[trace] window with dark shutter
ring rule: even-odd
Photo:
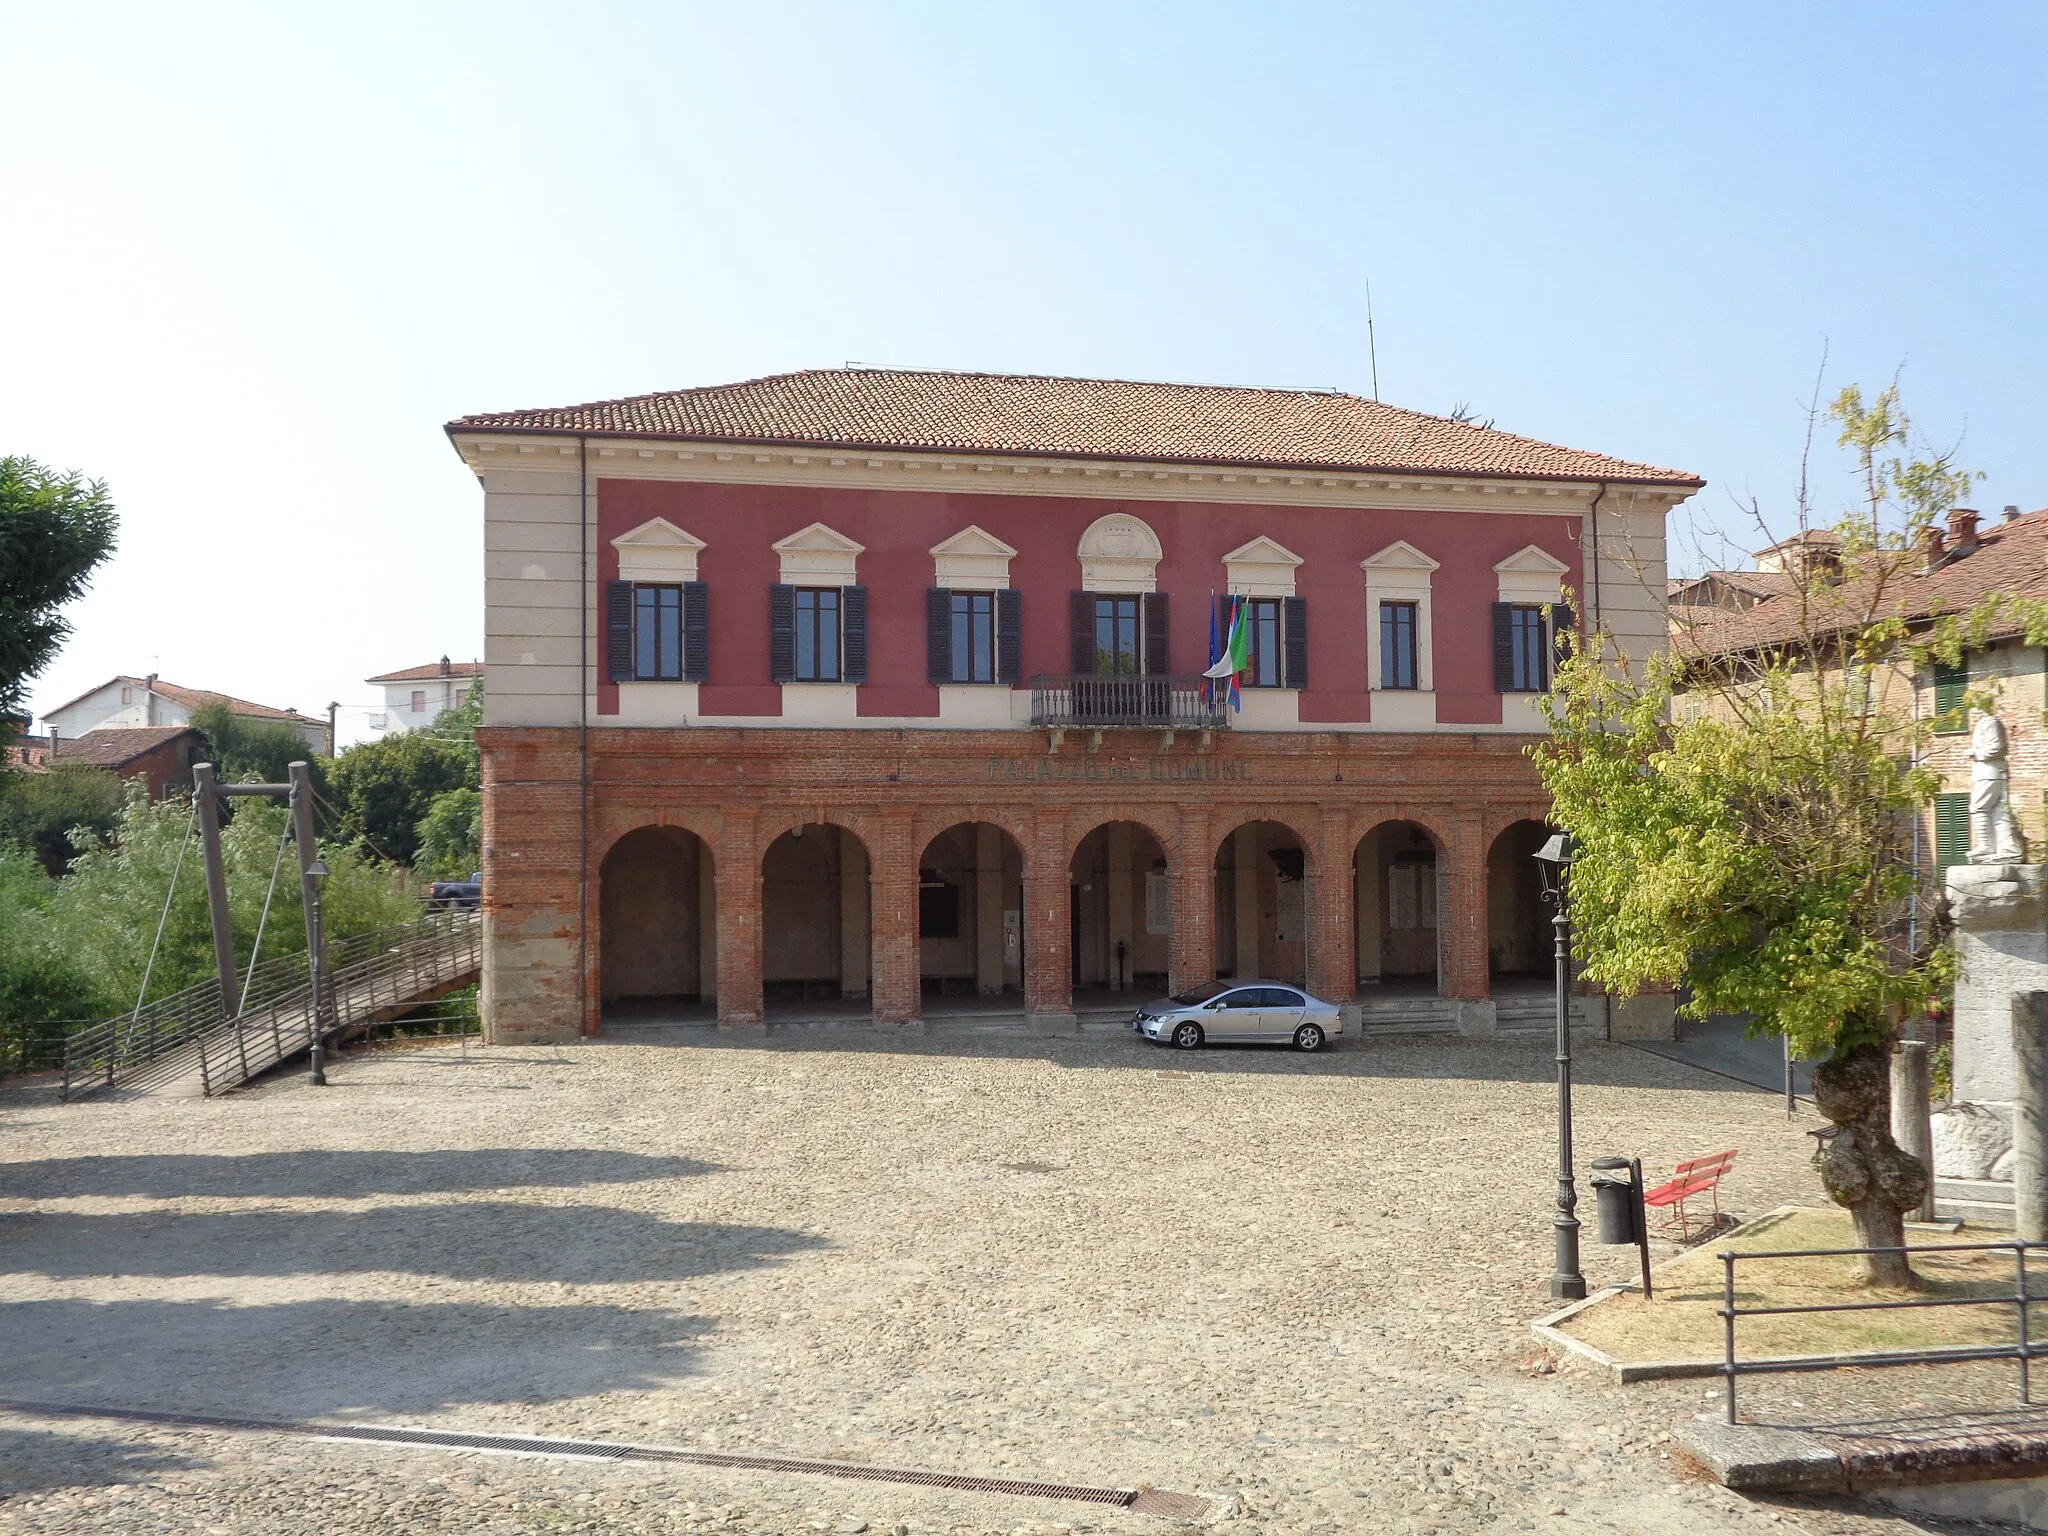
[[[1496,601],[1491,608],[1492,622],[1494,686],[1497,693],[1514,692],[1514,662],[1513,605]]]
[[[708,681],[708,585],[701,581],[690,581],[682,585],[682,680],[693,682]]]
[[[1935,848],[1937,872],[1945,870],[1951,866],[1969,863],[1969,791],[1938,793],[1935,797]]]
[[[1552,605],[1550,610],[1552,651],[1553,662],[1561,662],[1567,657],[1569,649],[1569,637],[1574,635],[1576,628],[1576,614],[1569,604],[1559,602]]]
[[[1308,641],[1305,598],[1289,596],[1282,599],[1282,610],[1285,651],[1285,665],[1284,686],[1291,689],[1305,689],[1308,684]]]
[[[1379,607],[1381,664],[1379,685],[1382,689],[1411,690],[1418,688],[1417,649],[1416,645],[1418,605],[1415,601],[1383,601]]]
[[[1497,603],[1493,606],[1496,690],[1503,693],[1543,692],[1549,688],[1550,635],[1546,619],[1546,605]]]
[[[1144,637],[1143,671],[1149,675],[1166,675],[1170,668],[1170,639],[1168,617],[1168,593],[1148,593],[1141,596]]]
[[[1021,596],[1015,589],[1003,589],[996,592],[997,650],[997,682],[1014,686],[1021,680]]]
[[[796,589],[793,585],[777,583],[770,589],[771,609],[770,646],[771,680],[777,683],[796,681]]]
[[[952,593],[946,588],[930,588],[927,595],[927,627],[928,681],[935,685],[953,682],[952,629]]]
[[[634,678],[644,681],[674,681],[682,678],[682,594],[680,586],[665,584],[636,584],[634,591]]]
[[[1076,674],[1094,674],[1097,670],[1096,620],[1096,595],[1086,591],[1073,591],[1070,603],[1070,670]]]
[[[867,682],[868,664],[867,625],[868,591],[865,586],[854,585],[841,589],[842,605],[842,663],[841,680],[858,684]]]
[[[634,582],[615,580],[606,583],[607,675],[613,683],[631,680],[634,674],[634,639],[633,630],[634,608]]]
[[[949,594],[949,648],[951,659],[950,681],[957,683],[993,683],[996,679],[995,593],[956,591]]]
[[[1966,661],[1954,666],[1936,664],[1934,671],[1934,706],[1936,715],[1935,730],[1936,734],[1957,734],[1967,732],[1970,726],[1964,706],[1969,683],[1969,671]]]

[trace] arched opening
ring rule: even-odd
[[[1119,820],[1097,828],[1084,837],[1070,860],[1070,918],[1074,988],[1161,991],[1166,987],[1171,943],[1171,883],[1164,848],[1152,831],[1137,823]]]
[[[1489,975],[1495,983],[1519,981],[1549,983],[1554,973],[1551,909],[1542,901],[1540,871],[1534,855],[1554,830],[1539,820],[1524,820],[1511,824],[1495,838],[1488,853],[1487,890]]]
[[[1443,864],[1438,843],[1428,829],[1412,821],[1390,821],[1372,828],[1357,844],[1353,862],[1357,979],[1361,988],[1433,993],[1440,992],[1440,930],[1438,922]]]
[[[865,845],[852,831],[832,823],[810,823],[780,835],[763,855],[761,921],[763,996],[765,1006],[869,998],[871,982],[870,863]]]
[[[927,998],[1021,994],[1023,982],[1023,855],[1018,843],[1002,828],[986,822],[967,822],[952,826],[931,839],[920,856],[918,878],[921,993]]]
[[[1308,925],[1306,850],[1300,838],[1284,824],[1258,820],[1238,827],[1221,840],[1214,859],[1215,977],[1243,981],[1259,978],[1305,986],[1307,981]]]
[[[643,826],[625,834],[609,849],[600,866],[599,981],[606,1022],[648,1021],[698,1011],[692,1006],[715,1003],[717,968],[714,860],[710,849],[695,833],[673,826]]]

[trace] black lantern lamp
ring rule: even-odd
[[[1570,985],[1569,874],[1576,847],[1569,832],[1553,834],[1536,853],[1543,900],[1553,908],[1556,1050],[1558,1093],[1558,1177],[1555,1216],[1555,1269],[1550,1284],[1551,1297],[1562,1300],[1583,1299],[1588,1289],[1581,1268],[1572,1145],[1571,1067],[1569,1028]]]

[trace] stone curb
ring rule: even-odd
[[[1561,1330],[1558,1325],[1595,1305],[1638,1288],[1636,1281],[1606,1288],[1530,1323],[1531,1331],[1540,1341],[1587,1360],[1609,1373],[1611,1379],[1622,1386],[1646,1381],[1716,1377],[1722,1374],[1723,1360],[1624,1361]],[[1885,1354],[1887,1350],[1820,1355],[1772,1357],[1808,1368],[1855,1367],[1869,1354]],[[1820,1208],[1784,1205],[1732,1227],[1715,1241],[1731,1240],[1755,1224],[1771,1218]],[[1652,1275],[1690,1258],[1696,1250],[1691,1249],[1652,1264]],[[1952,1230],[1947,1223],[1908,1223],[1908,1230]]]
[[[1913,1486],[2037,1478],[2048,1472],[2048,1430],[1958,1430],[1943,1439],[1924,1433],[1895,1440],[1881,1433],[1841,1435],[1698,1418],[1678,1425],[1675,1442],[1731,1491],[1751,1493],[1868,1493]]]

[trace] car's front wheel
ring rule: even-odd
[[[1199,1048],[1203,1044],[1204,1035],[1200,1026],[1192,1022],[1182,1022],[1175,1027],[1172,1033],[1171,1042],[1176,1048],[1187,1050]]]
[[[1322,1027],[1311,1022],[1300,1026],[1294,1033],[1293,1044],[1299,1050],[1312,1053],[1321,1050],[1326,1044],[1326,1036]]]

